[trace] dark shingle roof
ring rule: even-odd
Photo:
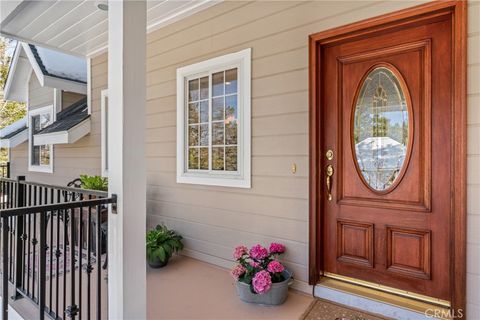
[[[18,134],[27,129],[27,126],[24,126],[20,128],[19,129],[4,136],[1,136],[0,139],[9,139],[13,137]]]
[[[44,51],[41,52],[47,51],[51,54],[54,54],[53,60],[57,59],[58,60],[60,59],[60,55],[66,56],[65,54],[42,48],[37,49],[36,45],[28,44],[41,70],[44,75],[50,76],[66,80],[68,80],[80,83],[85,83],[87,82],[74,77],[69,71],[71,71],[71,67],[66,69],[67,70],[62,72],[58,71],[52,71],[56,73],[49,72],[46,66],[46,61],[43,61],[40,53],[39,52],[40,49]],[[69,60],[71,60],[75,57],[69,56]],[[73,60],[68,62],[73,63]]]
[[[80,123],[91,116],[88,114],[87,99],[88,98],[84,98],[73,104],[67,108],[63,110],[57,114],[56,121],[49,125],[36,134],[43,134],[57,132],[66,131]]]

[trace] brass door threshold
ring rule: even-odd
[[[320,280],[319,285],[329,288],[347,293],[379,302],[388,304],[419,313],[433,315],[450,315],[450,302],[428,297],[391,288],[378,285],[365,281],[347,277],[325,272],[323,276]],[[448,320],[452,318],[448,317],[436,318]]]

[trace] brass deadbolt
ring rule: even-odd
[[[329,149],[329,151],[328,149],[325,155],[327,160],[329,160],[329,161],[333,159],[334,155],[333,150]]]

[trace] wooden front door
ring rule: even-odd
[[[312,152],[311,216],[315,271],[328,276],[358,279],[372,283],[450,302],[454,300],[455,274],[465,266],[455,265],[455,255],[461,255],[465,245],[455,232],[464,232],[464,210],[459,204],[464,183],[461,158],[456,152],[464,153],[461,122],[457,119],[465,113],[457,91],[461,78],[455,45],[458,26],[453,16],[463,3],[450,3],[450,7],[438,3],[391,15],[355,26],[329,31],[311,37],[311,121],[312,135],[310,144]]]

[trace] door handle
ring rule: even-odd
[[[334,170],[332,165],[330,163],[326,168],[326,183],[327,195],[328,201],[330,201],[332,200],[332,196],[331,191],[332,190],[333,178]]]

